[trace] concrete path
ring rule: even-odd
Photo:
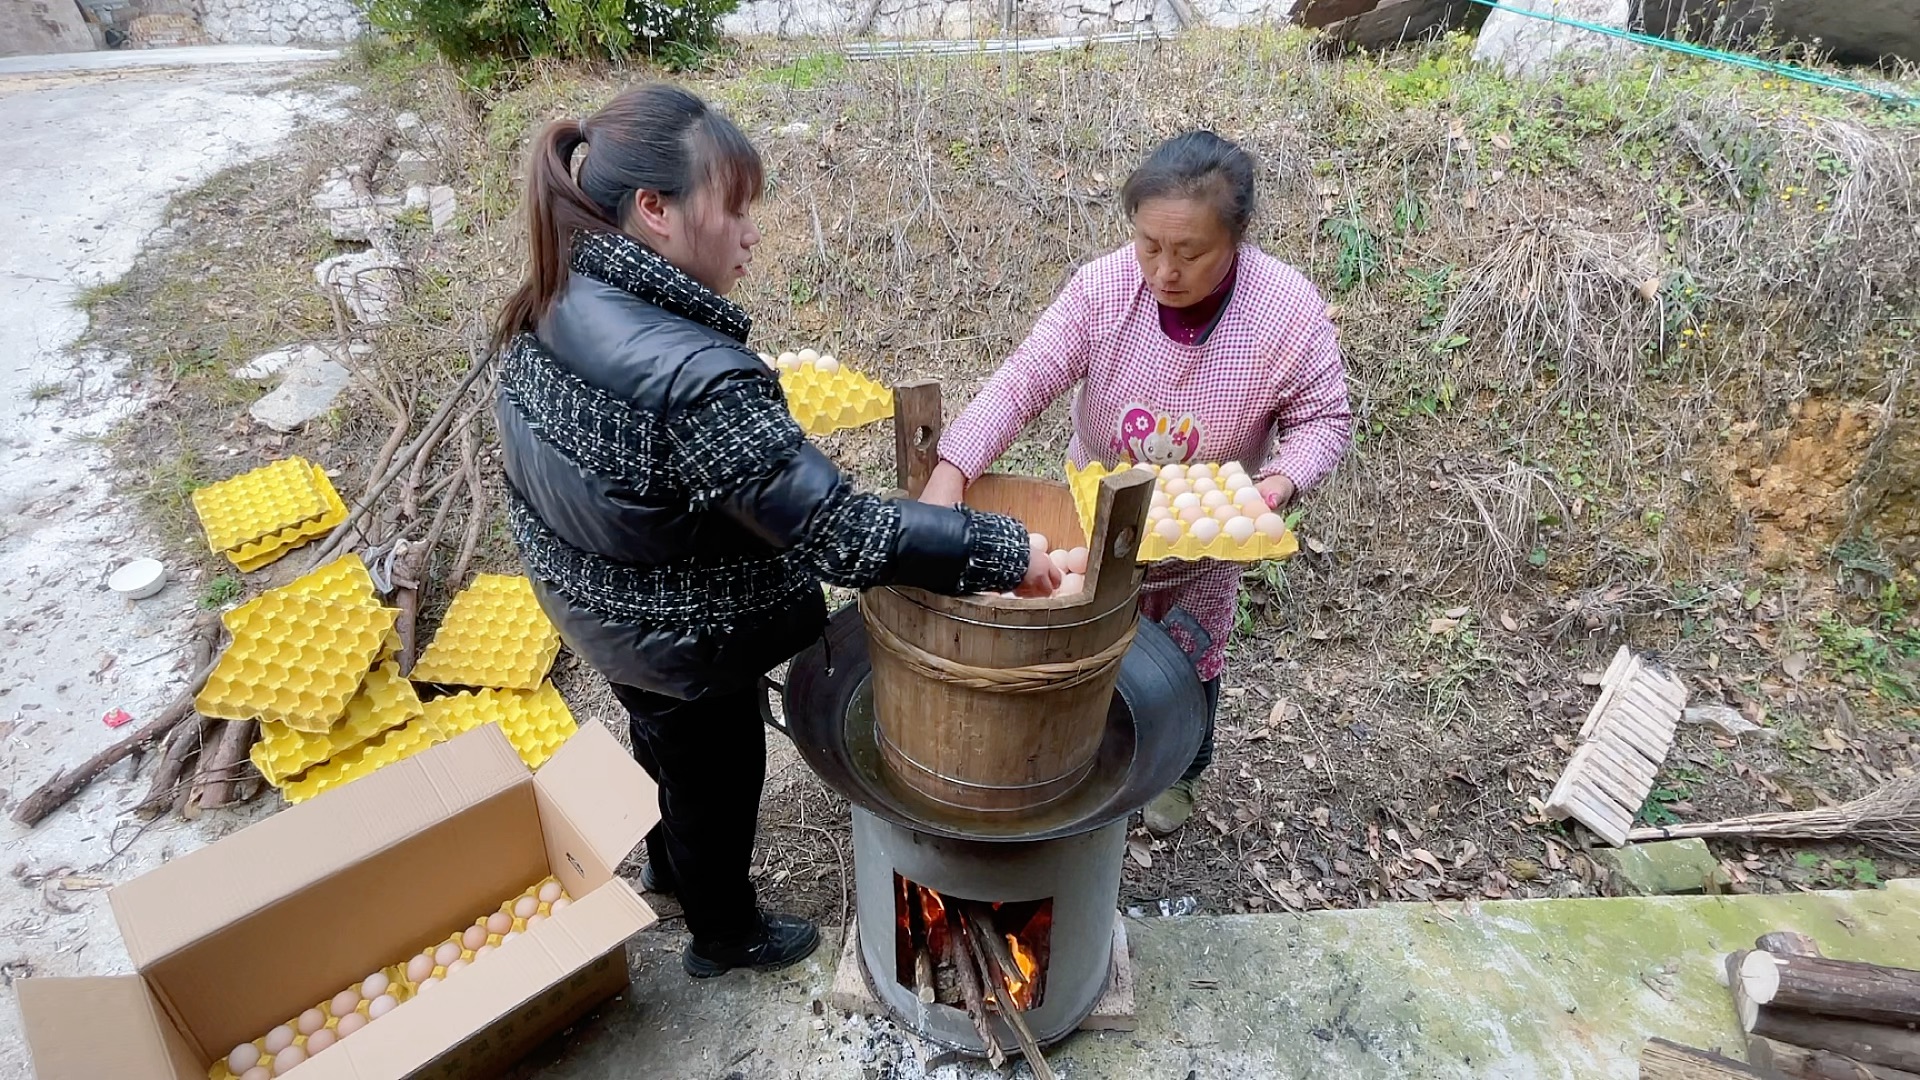
[[[118,358],[68,356],[66,347],[85,330],[85,315],[72,305],[83,288],[119,278],[161,222],[169,198],[232,164],[259,156],[282,142],[300,118],[328,107],[313,95],[276,89],[296,67],[140,70],[109,74],[0,76],[0,460],[0,806],[7,811],[61,767],[77,763],[124,734],[102,723],[109,709],[125,709],[138,724],[175,696],[185,676],[174,668],[198,599],[195,585],[176,581],[157,597],[132,605],[104,586],[110,568],[155,549],[133,506],[109,490],[106,453],[91,442],[139,406],[140,391],[117,378]],[[14,872],[0,882],[0,962],[7,976],[91,974],[126,970],[126,961],[101,886],[123,881],[234,826],[233,818],[214,814],[192,828],[162,822],[145,830],[124,812],[141,793],[121,765],[33,831],[0,819],[0,864]],[[30,1076],[11,989],[0,989],[0,1077]],[[107,53],[23,59],[62,64]]]
[[[1795,929],[1817,939],[1828,955],[1920,967],[1920,881],[1903,881],[1881,891],[1767,896],[1552,900],[1456,905],[1397,905],[1361,911],[1131,921],[1139,1030],[1075,1035],[1048,1055],[1062,1077],[1245,1080],[1440,1078],[1466,1080],[1630,1080],[1643,1039],[1654,1035],[1743,1055],[1727,992],[1715,979],[1720,956],[1773,929]],[[764,976],[737,974],[698,984],[679,972],[675,935],[649,930],[634,947],[634,991],[583,1023],[516,1077],[570,1080],[665,1076],[722,1080],[973,1078],[999,1075],[971,1065],[927,1063],[891,1024],[815,1009],[832,983],[836,941],[798,971]]]
[[[0,57],[0,76],[41,73],[128,70],[171,67],[202,68],[219,66],[310,63],[330,61],[340,55],[338,50],[252,45],[219,45],[154,49],[126,49],[26,56]]]

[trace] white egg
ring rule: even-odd
[[[349,989],[336,994],[331,1001],[329,1008],[335,1017],[341,1017],[355,1011],[361,999],[359,994],[353,990]]]
[[[1085,579],[1081,574],[1070,573],[1063,576],[1061,585],[1055,591],[1054,596],[1065,596],[1078,595],[1084,591]]]
[[[571,898],[564,895],[553,902],[550,909],[553,915],[557,915],[571,904]]]
[[[372,999],[369,1004],[368,1015],[370,1019],[379,1019],[397,1007],[398,1001],[391,995],[383,994]]]
[[[272,1072],[268,1065],[261,1064],[249,1069],[239,1076],[239,1080],[272,1080]]]
[[[242,1043],[234,1048],[227,1057],[228,1068],[236,1074],[241,1074],[252,1068],[261,1061],[261,1052],[253,1043]]]
[[[798,357],[791,351],[781,353],[778,357],[776,362],[778,367],[783,370],[790,370],[798,366],[799,362]]]
[[[490,934],[504,934],[511,930],[513,920],[511,915],[504,911],[497,911],[487,917],[486,927]]]
[[[1162,478],[1170,480],[1183,478],[1188,474],[1185,465],[1171,463],[1160,466],[1159,473]]]
[[[1219,536],[1221,532],[1221,523],[1209,517],[1198,520],[1192,523],[1190,530],[1192,536],[1202,543],[1209,543]]]
[[[361,982],[361,994],[369,998],[376,998],[388,991],[390,984],[390,977],[382,970],[369,976]]]
[[[1155,526],[1155,533],[1161,538],[1170,542],[1177,541],[1184,534],[1184,526],[1179,520],[1170,518],[1158,522]]]
[[[431,975],[433,969],[436,965],[434,957],[431,953],[422,953],[414,957],[409,961],[407,969],[407,976],[410,981],[417,983]]]
[[[295,1040],[295,1032],[292,1027],[285,1025],[279,1025],[272,1029],[263,1040],[266,1054],[275,1055],[287,1047],[292,1045]]]
[[[1157,475],[1160,469],[1148,462],[1139,462],[1132,467],[1135,470]]]
[[[535,897],[528,895],[519,898],[514,904],[513,913],[515,917],[524,919],[535,914],[538,908],[538,902]]]
[[[545,921],[547,915],[536,913],[526,919],[526,924],[529,929]]]
[[[1090,554],[1089,549],[1085,547],[1077,547],[1068,551],[1067,570],[1071,573],[1084,575],[1088,569]]]
[[[1270,513],[1260,515],[1255,521],[1255,529],[1268,539],[1279,540],[1285,535],[1285,521],[1278,514]]]
[[[763,352],[757,354],[759,359],[768,367],[777,369],[777,362],[775,357]]]
[[[293,1070],[297,1066],[305,1062],[307,1055],[303,1048],[296,1046],[289,1046],[275,1054],[274,1065],[274,1071],[276,1076],[282,1075]]]
[[[300,1035],[310,1035],[326,1027],[327,1015],[317,1008],[310,1008],[302,1013],[295,1025]]]
[[[1208,510],[1196,504],[1179,510],[1177,515],[1182,522],[1192,523],[1208,516]]]
[[[1030,532],[1029,537],[1030,547],[1034,550],[1040,552],[1045,552],[1051,549],[1046,538],[1043,534]]]
[[[810,366],[820,359],[821,355],[818,351],[811,348],[806,348],[799,351],[797,355],[800,362],[804,365]]]
[[[495,951],[496,946],[489,944],[481,947],[475,951],[474,960],[476,962]]]
[[[1176,510],[1184,510],[1190,507],[1201,505],[1202,499],[1200,495],[1192,492],[1185,492],[1174,497],[1171,502],[1171,506]]]
[[[1235,516],[1225,523],[1224,530],[1225,534],[1236,543],[1244,543],[1254,535],[1256,528],[1254,520],[1246,516]]]
[[[1212,490],[1198,496],[1200,504],[1210,510],[1228,504],[1231,500],[1227,494],[1217,490]]]
[[[1056,549],[1048,553],[1049,558],[1056,570],[1064,574],[1066,571],[1066,564],[1067,552],[1063,549]]]
[[[485,944],[488,934],[488,928],[483,924],[477,924],[467,928],[462,934],[462,944],[467,951],[472,951]],[[524,898],[523,902],[530,901],[531,898]]]
[[[459,942],[447,941],[438,946],[433,954],[435,962],[439,966],[444,967],[459,959],[462,950]]]
[[[367,1018],[356,1012],[340,1018],[334,1030],[337,1037],[343,1039],[355,1033],[364,1027],[368,1022]]]
[[[1147,515],[1147,519],[1149,523],[1156,523],[1160,521],[1166,520],[1172,516],[1173,511],[1168,506],[1156,506],[1150,508]]]
[[[559,882],[550,880],[541,886],[537,895],[540,902],[550,904],[561,897],[563,891]]]
[[[446,971],[448,977],[466,969],[470,964],[469,960],[459,959],[448,965]]]
[[[1193,489],[1202,495],[1217,492],[1220,486],[1214,479],[1204,477],[1193,481]]]
[[[1211,516],[1214,520],[1224,523],[1237,516],[1241,516],[1241,510],[1233,505],[1223,504],[1212,509]]]
[[[1169,498],[1164,492],[1156,490],[1150,497],[1149,505],[1155,507],[1167,506],[1169,503]]]
[[[418,988],[419,993],[423,993],[430,989],[438,986],[442,980],[439,977],[431,976],[422,980]]]
[[[335,1044],[338,1040],[338,1036],[331,1030],[323,1029],[308,1036],[305,1046],[309,1056],[316,1055]]]
[[[1244,466],[1239,460],[1229,460],[1219,464],[1220,474],[1224,476],[1246,476]]]
[[[835,357],[828,355],[820,358],[813,365],[816,370],[823,373],[832,373],[839,369],[840,365]]]
[[[1163,488],[1172,498],[1193,490],[1190,482],[1184,479],[1171,479],[1163,482]]]

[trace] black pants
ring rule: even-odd
[[[749,873],[765,770],[765,732],[758,702],[758,679],[746,680],[755,689],[686,701],[621,684],[611,685],[616,698],[628,709],[635,758],[660,787],[661,822],[647,835],[647,853],[657,872],[673,881],[689,930],[698,944],[726,944],[747,937],[760,928],[756,897]]]
[[[1203,683],[1207,712],[1205,734],[1192,762],[1183,775],[1182,780],[1192,780],[1200,776],[1210,765],[1213,757],[1215,726],[1221,690],[1221,681],[1218,677]]]

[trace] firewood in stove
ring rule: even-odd
[[[1752,1034],[1775,1041],[1813,1049],[1826,1050],[1867,1065],[1880,1066],[1920,1074],[1920,1033],[1906,1028],[1816,1016],[1763,1006],[1752,1028]]]
[[[1823,955],[1817,943],[1805,935],[1791,931],[1773,931],[1759,936],[1756,940],[1756,948],[1775,955],[1819,957]]]
[[[1758,1067],[1771,1069],[1795,1080],[1920,1080],[1920,1074],[1882,1065],[1870,1065],[1828,1050],[1806,1048],[1758,1036],[1748,1038],[1748,1061]]]
[[[1920,972],[1868,963],[1837,960],[1816,956],[1782,956],[1760,951],[1748,952],[1741,962],[1738,976],[1748,998],[1758,1005],[1878,1023],[1901,1024],[1920,1022]]]
[[[909,890],[908,917],[909,940],[912,954],[912,966],[915,989],[919,1002],[930,1004],[936,1000],[932,958],[929,945],[930,933],[924,914],[927,898],[924,888],[916,885]]]
[[[1653,1038],[1646,1042],[1641,1053],[1639,1075],[1642,1080],[1737,1080],[1741,1078],[1776,1078],[1779,1074],[1755,1069],[1719,1054],[1680,1045],[1663,1039]]]
[[[1037,1041],[1025,1020],[1021,1009],[1004,985],[1005,973],[1012,972],[1015,978],[1022,978],[1020,971],[1005,943],[994,928],[990,912],[984,912],[976,905],[971,905],[968,916],[976,948],[983,948],[984,954],[981,958],[985,982],[1009,1027],[1013,1030],[1017,1042],[1037,1080],[1057,1080],[1057,1076],[1046,1061]]]
[[[976,950],[970,946],[962,918],[953,907],[946,910],[948,948],[968,1015],[984,1045],[990,1065],[997,1070],[1005,1064],[1005,1052],[1000,1045],[989,1021],[982,987],[983,969],[978,965],[984,961],[984,956],[975,957]]]

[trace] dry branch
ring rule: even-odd
[[[986,986],[1011,1030],[1037,1080],[1057,1080],[1057,1076],[1047,1062],[1021,1010],[1004,987],[1004,973],[1020,971],[1005,944],[993,929],[991,917],[978,910],[968,910],[967,918],[974,933],[970,939],[976,950],[985,950],[980,956]]]
[[[194,785],[200,790],[195,802],[203,809],[220,808],[236,802],[235,789],[242,772],[248,765],[248,753],[257,730],[257,721],[249,719],[224,722],[210,748],[201,755],[201,769]]]
[[[982,984],[983,970],[978,964],[984,958],[968,942],[970,931],[964,920],[954,908],[946,910],[949,950],[959,981],[969,1017],[985,1048],[989,1063],[996,1071],[1004,1065],[1006,1056],[994,1032],[988,1016]]]

